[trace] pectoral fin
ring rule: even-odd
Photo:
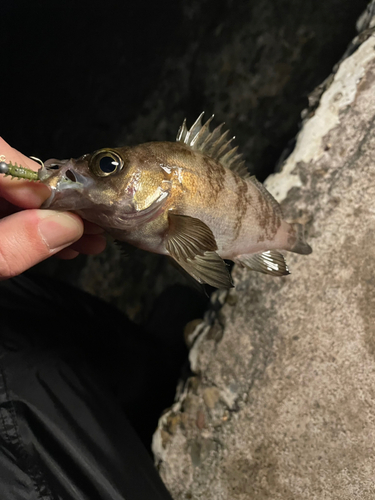
[[[169,230],[166,245],[166,249],[176,262],[188,273],[200,283],[205,283],[218,288],[229,288],[233,286],[230,274],[224,261],[216,252],[217,246],[215,238],[209,227],[200,220],[192,217],[170,213],[169,216]]]
[[[235,259],[235,262],[252,270],[260,272],[274,276],[281,276],[290,274],[284,258],[282,254],[274,250],[270,250],[262,253],[241,255]]]

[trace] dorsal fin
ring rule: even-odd
[[[277,201],[272,195],[264,186],[264,185],[257,180],[254,174],[248,178],[248,181],[252,183],[262,194],[270,203],[275,211],[276,214],[283,218],[282,210],[280,205]]]
[[[221,124],[211,132],[209,126],[214,116],[213,114],[203,125],[202,122],[204,112],[202,112],[192,126],[188,130],[185,119],[177,134],[176,141],[181,142],[190,147],[191,149],[200,151],[221,163],[225,167],[233,171],[245,179],[249,174],[241,154],[237,153],[238,146],[232,147],[231,143],[234,137],[228,140],[229,131],[221,132],[224,123]]]

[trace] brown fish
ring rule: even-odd
[[[250,177],[241,156],[228,139],[228,132],[221,133],[222,124],[211,132],[209,128],[212,117],[202,125],[203,112],[188,131],[185,120],[180,128],[175,142],[152,142],[130,147],[99,150],[75,160],[49,160],[39,172],[40,179],[52,188],[52,194],[42,207],[74,211],[83,218],[99,225],[115,238],[145,250],[170,256],[187,272],[200,283],[206,283],[219,288],[232,286],[231,278],[223,259],[230,259],[253,270],[276,276],[289,274],[284,258],[277,250],[286,250],[303,254],[311,253],[311,247],[304,241],[302,225],[284,222],[279,204],[255,177]]]

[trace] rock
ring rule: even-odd
[[[203,322],[194,326],[199,330],[190,352],[191,368],[195,374],[193,383],[189,381],[176,403],[161,418],[154,437],[153,448],[161,475],[175,500],[190,499],[201,500],[298,500],[315,499],[346,500],[375,498],[375,212],[375,41],[370,35],[339,66],[335,74],[326,84],[315,111],[308,111],[294,150],[280,172],[267,179],[267,187],[282,204],[287,220],[305,221],[308,240],[314,250],[310,256],[287,254],[292,275],[278,279],[234,267],[233,274],[236,288],[221,296],[223,304],[219,315],[209,310]]]

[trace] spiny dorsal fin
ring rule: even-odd
[[[263,184],[258,181],[254,175],[248,178],[248,180],[255,186],[270,203],[278,216],[282,218],[283,216],[281,206],[268,190],[265,188]]]
[[[221,129],[225,123],[221,124],[211,132],[209,126],[214,116],[213,114],[203,125],[202,122],[204,112],[202,112],[192,126],[188,130],[185,119],[177,134],[176,141],[181,142],[190,147],[191,149],[200,151],[221,163],[225,167],[233,171],[242,177],[247,178],[249,174],[241,154],[237,153],[238,146],[232,147],[231,143],[234,138],[228,139],[229,129],[222,134]]]

